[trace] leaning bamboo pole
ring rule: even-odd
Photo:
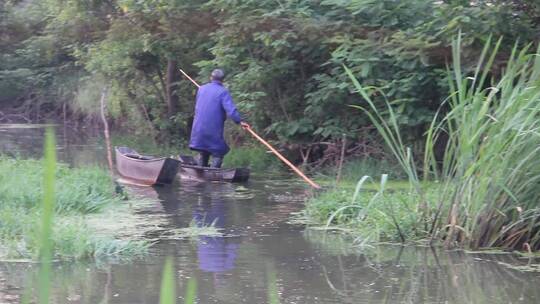
[[[104,127],[104,133],[106,145],[108,163],[111,174],[112,175],[114,175],[114,169],[112,157],[112,149],[111,145],[109,129],[109,125],[106,116],[106,102],[107,90],[105,87],[102,91],[100,103],[101,107],[101,117]]]

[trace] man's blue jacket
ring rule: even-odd
[[[218,81],[213,81],[200,87],[197,93],[194,119],[189,147],[194,150],[200,150],[209,152],[213,156],[222,157],[230,150],[223,137],[224,127],[224,123],[227,116],[233,120],[237,124],[241,122],[241,117],[236,107],[228,90]]]

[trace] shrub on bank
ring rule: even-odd
[[[280,168],[281,164],[277,157],[269,152],[263,147],[242,146],[231,148],[230,152],[225,156],[224,161],[224,167],[248,167],[254,171],[262,171],[275,170]]]

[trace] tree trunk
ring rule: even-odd
[[[169,117],[175,114],[179,111],[179,100],[178,91],[179,89],[178,84],[180,76],[178,70],[177,62],[169,58],[167,64],[166,87],[166,92],[168,111]]]

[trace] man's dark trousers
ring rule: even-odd
[[[199,166],[208,167],[209,160],[211,155],[209,152],[205,151],[199,151],[199,156],[197,160],[197,162]],[[223,157],[213,156],[212,157],[211,167],[214,168],[221,168],[222,163],[223,161]]]

